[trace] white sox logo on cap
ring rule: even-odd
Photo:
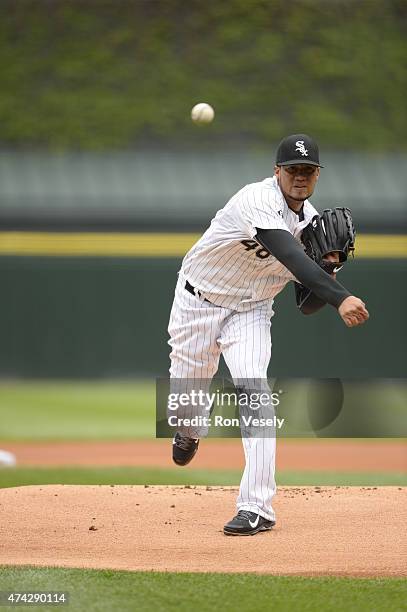
[[[296,144],[296,148],[295,150],[300,152],[302,156],[308,156],[308,151],[305,147],[304,142],[303,140],[299,140],[294,144]]]
[[[285,137],[278,145],[276,156],[276,165],[279,166],[294,165],[300,163],[318,166],[321,167],[319,160],[319,152],[317,143],[309,136],[305,134],[299,133]]]

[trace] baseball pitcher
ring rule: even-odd
[[[277,149],[274,176],[246,186],[236,193],[216,215],[205,233],[185,256],[179,274],[169,325],[171,353],[170,377],[173,381],[190,379],[210,381],[217,372],[221,352],[234,381],[254,380],[267,381],[267,370],[271,356],[271,322],[274,298],[290,281],[294,281],[297,304],[303,314],[311,314],[327,304],[336,309],[347,327],[361,325],[370,317],[363,301],[353,295],[336,280],[336,274],[354,247],[355,233],[349,209],[325,210],[321,218],[309,201],[319,178],[321,167],[317,143],[306,134],[294,134],[283,139]],[[251,535],[271,529],[276,522],[272,502],[275,491],[275,436],[242,436],[246,463],[239,490],[236,516],[223,527],[225,535]],[[197,452],[202,429],[190,427],[180,427],[173,440],[173,460],[178,465],[187,465]]]

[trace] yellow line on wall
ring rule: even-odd
[[[355,250],[355,257],[368,258],[407,258],[407,235],[361,234],[356,237]]]
[[[180,257],[184,255],[195,241],[199,238],[199,234],[142,233],[114,233],[78,232],[73,233],[61,232],[48,233],[38,232],[0,232],[0,254],[9,255],[58,256],[73,256],[138,257]]]
[[[184,233],[165,233],[71,232],[25,232],[3,231],[0,234],[0,255],[17,256],[43,256],[84,257],[88,256],[101,257],[134,257],[143,258],[166,257],[182,257],[200,236],[200,234]],[[357,236],[356,244],[355,257],[362,258],[407,258],[407,235],[362,234]]]

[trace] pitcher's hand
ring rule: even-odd
[[[338,311],[341,317],[347,326],[350,327],[356,326],[362,324],[369,318],[369,314],[365,306],[365,303],[360,299],[354,296],[349,296],[339,305]]]

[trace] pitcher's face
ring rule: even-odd
[[[296,201],[303,201],[308,198],[313,194],[320,173],[320,169],[318,166],[306,164],[297,164],[286,166],[275,166],[275,173],[280,188],[284,196]]]

